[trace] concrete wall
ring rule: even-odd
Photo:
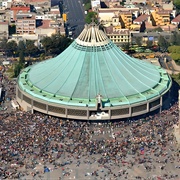
[[[74,119],[89,120],[101,120],[118,119],[131,117],[135,116],[142,115],[160,108],[160,110],[163,104],[162,101],[162,96],[157,97],[141,103],[137,103],[133,105],[127,106],[108,107],[104,108],[101,109],[100,114],[103,112],[107,115],[97,116],[92,116],[90,115],[94,112],[96,115],[98,112],[96,108],[70,106],[53,104],[53,103],[50,104],[40,99],[39,99],[32,97],[25,92],[23,91],[17,86],[16,89],[16,99],[17,101],[24,111],[30,111],[33,113],[34,111],[38,111],[47,114],[59,117],[66,118]],[[49,106],[53,106],[55,108],[59,107],[61,109],[65,109],[64,113],[57,113],[53,111],[53,112],[49,110]],[[38,106],[34,104],[34,102],[39,103],[44,106],[42,107],[44,108],[36,107]],[[25,99],[24,96],[30,99],[28,103]],[[117,110],[116,114],[113,115],[114,110]],[[126,111],[120,111],[124,109],[126,109]]]

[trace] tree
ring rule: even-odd
[[[23,51],[24,52],[26,48],[25,49],[25,45],[24,41],[19,41],[18,48],[18,52]]]
[[[91,20],[94,19],[94,22],[97,23],[98,21],[97,17],[97,13],[95,12],[88,12],[85,18],[85,22],[89,24],[93,21]]]
[[[149,48],[151,48],[153,44],[153,41],[148,40],[146,43],[146,47]]]
[[[171,46],[167,48],[169,49],[168,50],[171,54],[170,55],[173,60],[178,61],[180,60],[180,46]]]
[[[91,10],[91,3],[87,3],[87,5],[86,3],[84,7],[87,12],[90,8]]]
[[[171,45],[180,45],[180,34],[176,32],[173,32],[170,40]]]
[[[153,28],[152,32],[163,32],[162,28],[160,27],[158,27],[154,29]]]
[[[26,40],[26,51],[25,51],[27,55],[32,56],[33,55],[37,55],[39,52],[39,50],[37,46],[36,47],[34,43],[36,43],[32,40]]]
[[[129,42],[127,43],[122,44],[122,46],[121,46],[123,50],[129,50],[130,48],[130,43]]]
[[[178,53],[173,53],[170,55],[173,60],[178,61],[180,60],[180,54]]]
[[[59,34],[54,34],[50,37],[45,37],[45,38],[41,40],[41,42],[43,46],[45,51],[45,55],[57,55],[59,54],[67,48],[72,42],[72,40],[71,39],[66,37]]]
[[[180,10],[180,1],[178,0],[174,0],[174,4],[176,7],[176,8]]]
[[[8,40],[5,38],[3,38],[0,42],[0,50],[5,52],[6,54],[7,48],[7,44]]]
[[[180,46],[169,46],[168,49],[169,52],[172,53],[180,53]]]
[[[158,40],[158,44],[161,50],[163,51],[167,51],[168,46],[169,48],[169,43],[164,37],[160,35]]]
[[[17,63],[15,66],[14,71],[14,77],[17,77],[20,73],[23,68],[23,65],[21,63]]]
[[[142,37],[134,37],[133,40],[135,43],[135,44],[139,46],[139,47],[142,46]]]
[[[7,50],[9,56],[12,56],[17,53],[17,45],[16,41],[12,40],[8,42],[7,42],[6,46]]]
[[[25,62],[24,51],[20,51],[19,54],[19,62],[20,64],[24,64]]]
[[[44,60],[45,58],[45,54],[43,53],[41,54],[40,55],[40,60]]]
[[[47,55],[50,51],[48,50],[50,50],[53,43],[52,42],[51,37],[44,37],[41,41],[41,42],[43,46],[45,51],[45,55]]]
[[[91,0],[82,0],[84,4],[91,3]]]

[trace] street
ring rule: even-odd
[[[74,28],[73,38],[77,38],[83,29],[84,27],[85,22],[84,18],[85,20],[84,8],[82,4],[82,1],[80,0],[64,0],[64,13],[67,13],[68,22],[68,26]]]

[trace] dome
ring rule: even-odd
[[[54,58],[35,64],[26,68],[20,75],[18,81],[18,85],[20,89],[35,98],[41,99],[50,103],[54,103],[62,105],[82,107],[97,107],[97,97],[99,97],[103,107],[108,107],[129,105],[140,102],[147,101],[168,91],[171,84],[171,80],[165,70],[158,66],[152,64],[129,56],[119,49],[104,33],[95,23],[92,23],[87,25],[78,37],[78,38],[74,40],[72,44],[59,55]]]

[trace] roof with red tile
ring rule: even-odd
[[[168,24],[170,25],[162,26],[161,27],[164,32],[165,31],[172,31],[176,29],[176,25]]]
[[[60,12],[58,11],[50,11],[51,14],[59,14],[60,16]]]
[[[12,10],[18,10],[16,11],[23,10],[21,11],[25,10],[23,11],[29,11],[30,9],[30,7],[24,6],[13,6],[9,9]]]
[[[149,15],[144,14],[142,15],[141,15],[134,20],[134,22],[139,22],[140,23],[146,21],[148,19]]]
[[[176,22],[176,23],[180,22],[180,15],[176,16],[171,22]]]
[[[42,25],[37,28],[43,28],[43,29],[51,27],[50,26],[50,21],[52,20],[43,20],[42,23]]]

